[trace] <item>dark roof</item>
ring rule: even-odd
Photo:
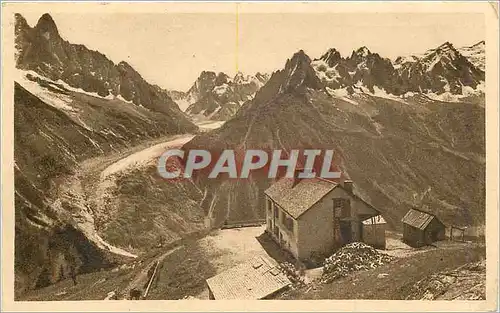
[[[289,214],[295,219],[299,217],[331,191],[339,186],[345,190],[342,185],[336,182],[320,178],[315,178],[301,179],[294,187],[294,180],[291,178],[282,178],[269,187],[265,192],[275,203]],[[373,216],[380,214],[378,210],[355,193],[346,190],[346,192],[355,198],[361,201],[376,212]],[[365,218],[371,217],[370,215]]]
[[[230,269],[206,280],[211,292],[216,300],[257,300],[262,299],[282,289],[290,284],[289,278],[279,270],[275,261],[265,256],[257,256],[251,260]]]
[[[439,221],[436,217],[436,216],[428,212],[423,211],[416,209],[410,209],[403,218],[402,221],[404,223],[419,229],[424,230],[434,218]]]
[[[317,178],[302,179],[294,186],[294,178],[282,178],[268,188],[264,193],[268,196],[279,206],[288,213],[295,219],[304,213],[332,190],[339,184],[325,180]]]

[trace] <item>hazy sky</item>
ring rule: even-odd
[[[283,67],[287,59],[301,48],[313,59],[318,57],[331,47],[335,47],[344,57],[361,46],[366,46],[372,51],[389,58],[421,52],[449,41],[457,47],[473,44],[486,38],[483,14],[435,14],[422,13],[418,14],[368,13],[329,14],[315,13],[299,14],[295,13],[277,14],[228,14],[212,13],[114,14],[94,13],[90,14],[64,13],[53,13],[53,17],[63,38],[73,43],[85,44],[90,49],[99,51],[116,63],[124,60],[131,64],[147,81],[169,89],[187,90],[202,70],[222,71],[232,76],[239,70],[247,74],[253,74],[258,71],[269,73]],[[35,25],[40,15],[21,11],[31,26]]]

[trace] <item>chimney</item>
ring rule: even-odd
[[[343,183],[343,185],[344,189],[350,193],[353,193],[353,181],[351,180],[345,180]]]

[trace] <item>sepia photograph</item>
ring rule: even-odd
[[[231,303],[231,309],[245,310],[244,302],[221,302],[212,300],[276,300],[274,308],[297,310],[303,301],[309,304],[301,309],[315,312],[315,300],[342,300],[336,309],[324,304],[321,310],[360,310],[365,300],[397,300],[408,305],[391,310],[416,310],[422,305],[442,304],[445,311],[462,302],[464,309],[498,307],[498,5],[490,2],[460,3],[273,3],[221,3],[3,3],[2,14],[2,295],[11,295],[12,307],[19,303],[36,310],[64,305],[65,310],[84,310],[83,301],[108,308],[135,310],[146,303],[158,310],[210,309],[213,303]],[[178,300],[165,306],[149,300]],[[389,310],[381,303],[363,308]]]

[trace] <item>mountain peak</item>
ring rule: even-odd
[[[287,63],[295,65],[300,64],[307,63],[305,64],[310,64],[311,60],[307,54],[301,49],[293,55],[291,59]]]
[[[424,58],[425,60],[429,60],[442,59],[440,58],[445,57],[448,59],[452,60],[458,58],[460,54],[451,43],[447,41],[436,48],[432,49],[425,53]]]
[[[485,40],[482,40],[477,43],[471,46],[471,48],[480,47],[484,47],[485,45]]]
[[[244,81],[245,81],[245,75],[240,71],[238,71],[235,75],[233,79],[235,83],[240,83]]]
[[[303,52],[305,51],[301,49],[295,53],[294,54],[292,57],[292,59],[295,57],[299,57],[303,58],[301,57],[309,58],[305,52]]]
[[[28,24],[26,20],[21,14],[17,13],[15,13],[15,18],[16,24],[20,24],[28,26]]]
[[[15,28],[16,36],[18,35],[20,31],[26,30],[30,28],[26,20],[21,14],[17,13],[15,15]]]
[[[35,28],[43,34],[58,34],[58,30],[56,25],[54,21],[51,16],[47,13],[46,13],[41,16],[36,25]]]
[[[370,50],[365,46],[363,46],[359,48],[355,51],[355,53],[358,57],[359,56],[365,57],[369,55],[370,54],[371,54]]]
[[[210,79],[215,80],[217,76],[217,74],[215,72],[211,71],[207,71],[203,70],[200,74],[198,79]]]
[[[288,92],[306,87],[317,89],[321,87],[320,81],[311,65],[311,59],[303,50],[299,50],[287,62],[283,73],[284,79],[281,85],[280,90],[286,92]]]
[[[341,60],[341,56],[339,51],[338,51],[334,48],[330,48],[325,54],[320,57],[320,60],[322,60],[327,63],[331,68]]]
[[[446,41],[446,42],[439,46],[437,49],[445,50],[446,49],[450,49],[454,48],[452,43],[451,43],[448,41]]]

